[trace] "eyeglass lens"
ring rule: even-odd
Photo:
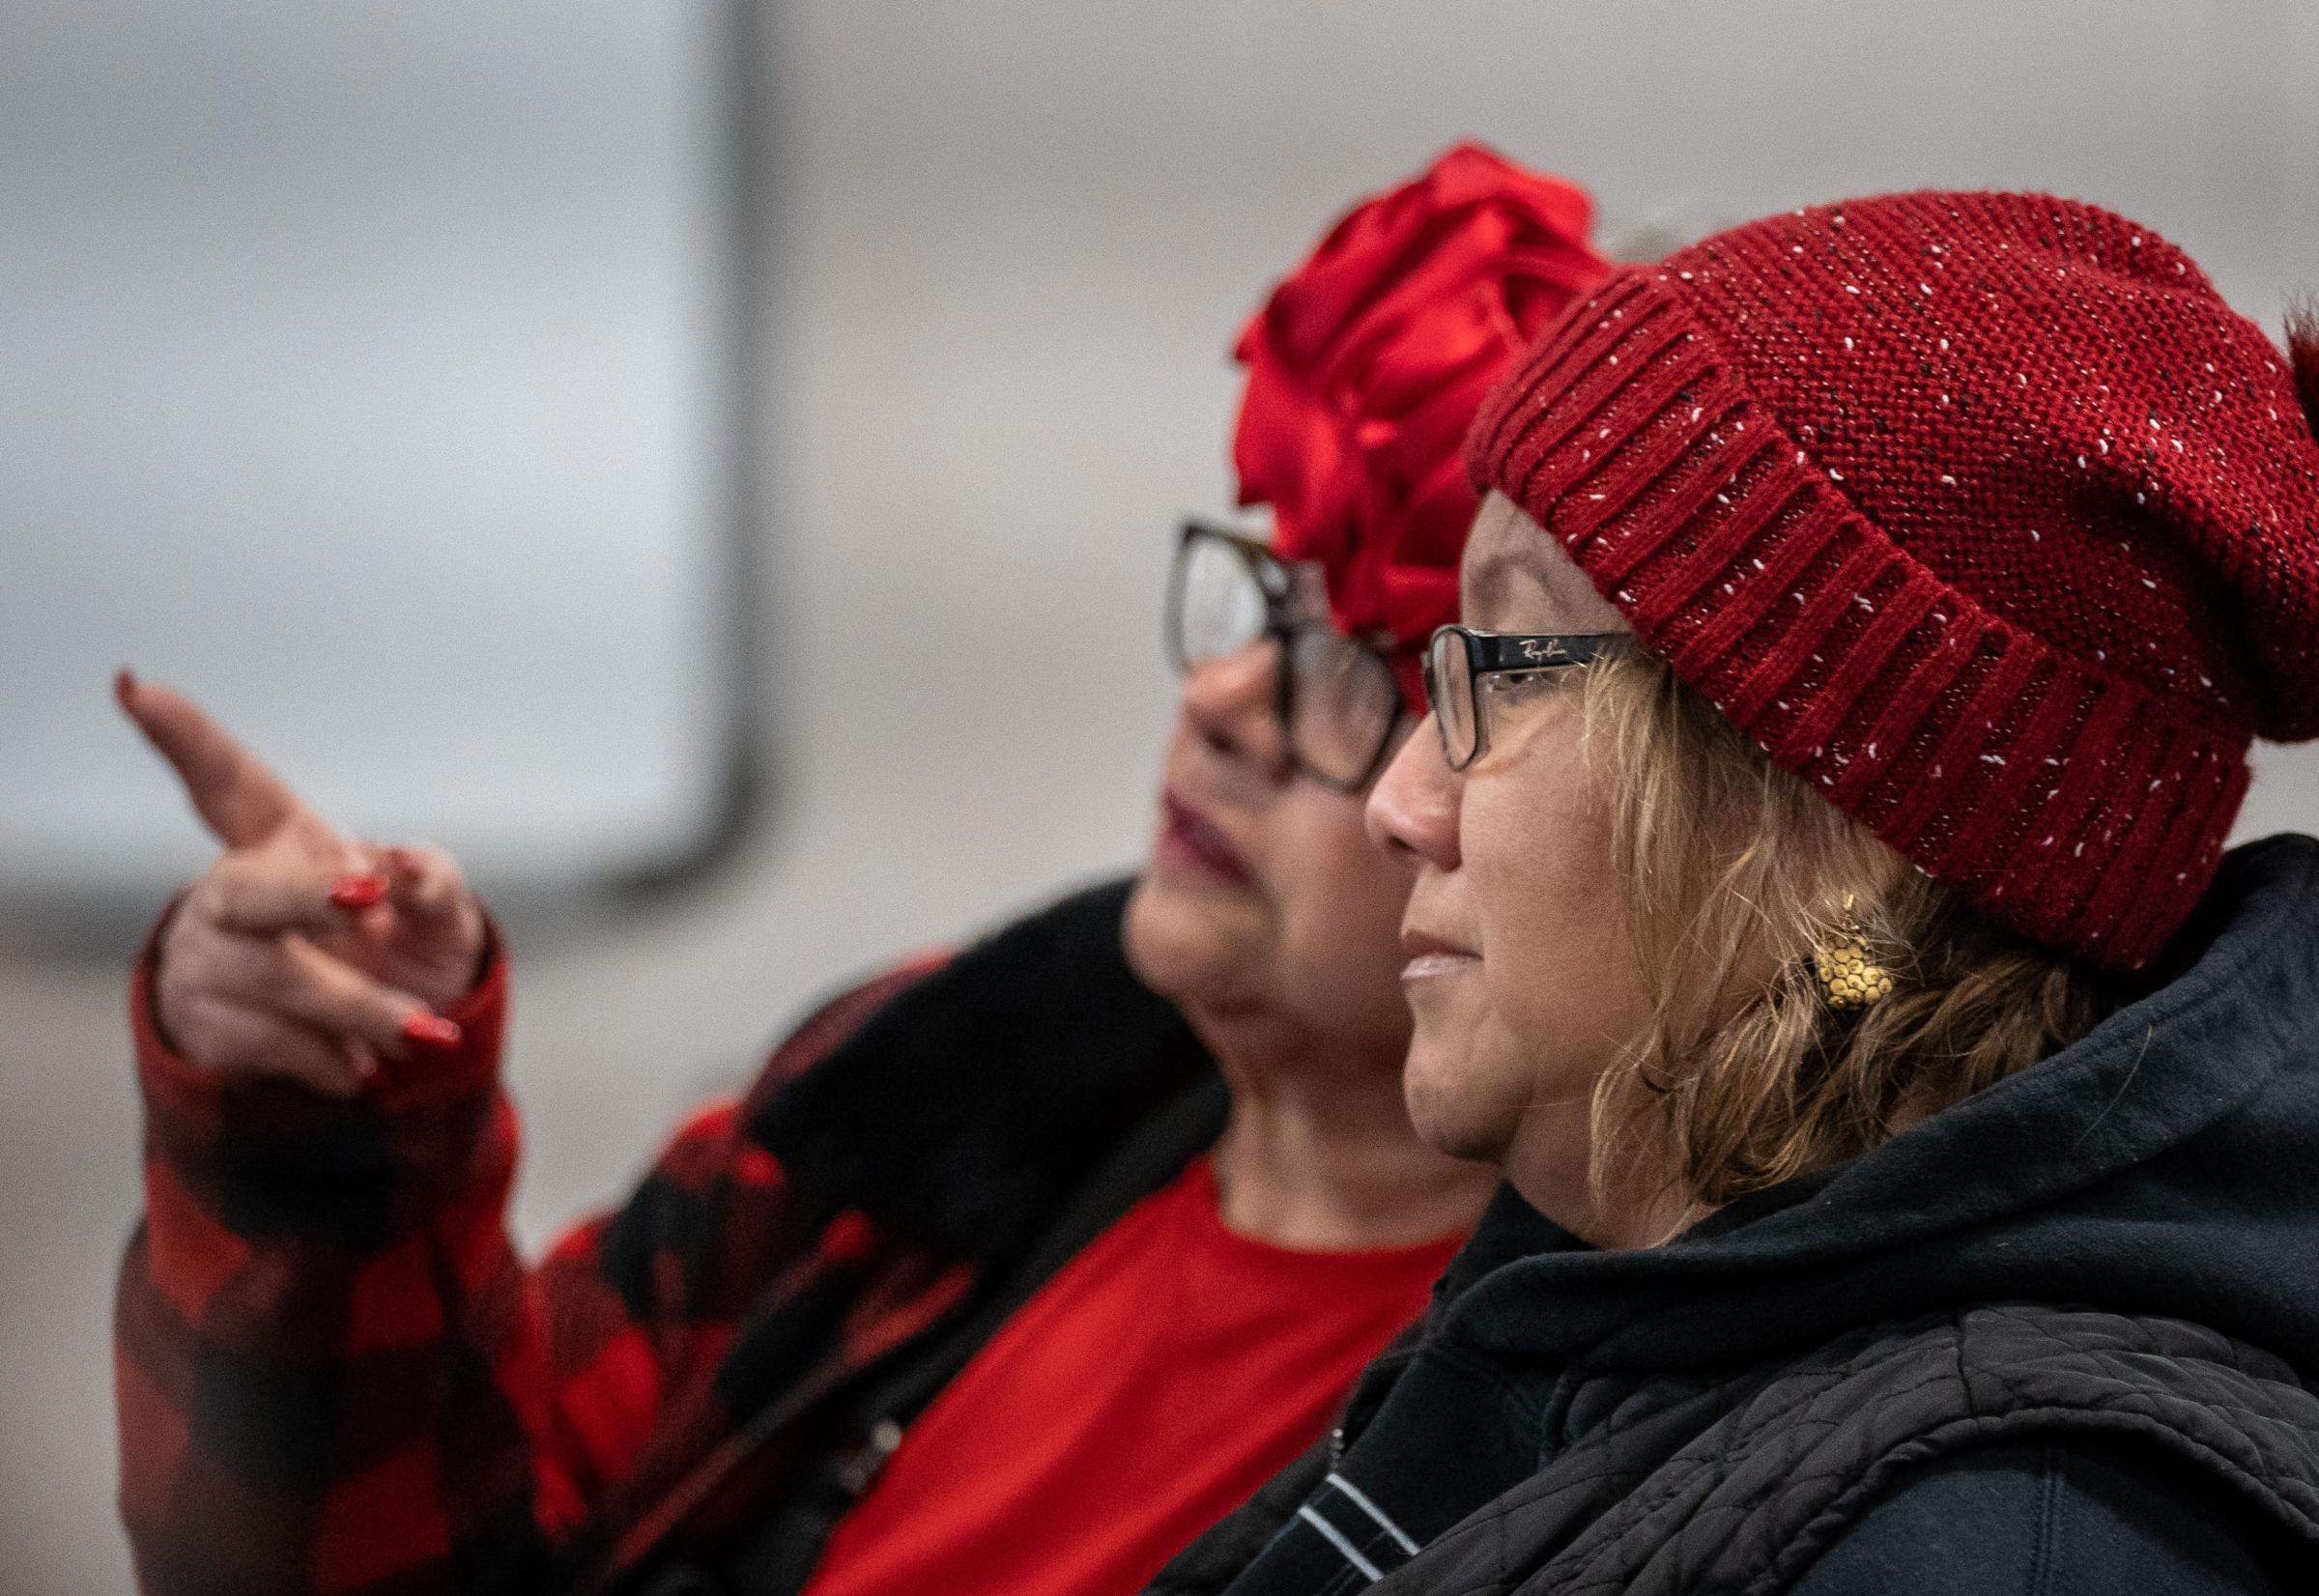
[[[1170,579],[1169,645],[1184,670],[1236,653],[1274,636],[1283,639],[1286,671],[1281,694],[1289,719],[1283,729],[1298,762],[1330,783],[1350,788],[1370,775],[1399,719],[1400,697],[1391,669],[1375,651],[1333,631],[1326,621],[1326,595],[1317,572],[1296,566],[1285,568],[1285,596],[1272,599],[1248,553],[1221,536],[1193,533],[1183,542]],[[1281,613],[1293,614],[1308,608],[1314,619],[1283,622]]]
[[[1356,783],[1367,776],[1395,722],[1399,706],[1399,690],[1389,666],[1372,651],[1323,626],[1301,627],[1292,637],[1289,659],[1293,682],[1291,742],[1307,764],[1341,785]]]
[[[1177,564],[1173,643],[1180,663],[1188,666],[1227,655],[1249,645],[1263,635],[1269,615],[1265,592],[1246,557],[1224,540],[1204,536],[1190,538],[1184,546]]]
[[[1451,769],[1461,769],[1474,757],[1477,730],[1471,659],[1464,637],[1451,629],[1436,634],[1430,644],[1426,679],[1429,702],[1437,720],[1446,759]]]

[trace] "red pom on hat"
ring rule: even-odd
[[[1561,544],[1673,669],[1772,756],[1928,872],[2030,938],[2121,968],[2151,961],[2206,889],[2245,790],[2249,739],[2319,735],[2319,450],[2281,352],[2227,306],[2186,254],[2127,218],[2076,202],[2019,193],[1912,193],[1856,201],[1752,222],[1619,276],[1551,329],[1476,419],[1468,461],[1476,487],[1501,489]]]
[[[1280,557],[1319,561],[1326,571],[1334,621],[1346,633],[1413,645],[1457,614],[1457,565],[1477,501],[1460,465],[1460,446],[1475,410],[1532,338],[1609,270],[1587,242],[1592,203],[1585,191],[1558,178],[1529,171],[1474,143],[1459,143],[1411,182],[1361,203],[1340,219],[1243,328],[1235,353],[1248,376],[1233,449],[1242,504],[1270,504]],[[1403,673],[1405,695],[1421,703],[1414,655]]]

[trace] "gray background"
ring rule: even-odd
[[[201,857],[179,807],[129,739],[89,735],[91,695],[122,661],[197,692],[353,824],[437,837],[493,879],[531,890],[681,851],[716,806],[723,641],[712,606],[723,500],[718,478],[721,110],[716,95],[722,0],[638,7],[532,0],[348,0],[320,8],[271,0],[103,0],[72,6],[16,3],[0,27],[0,340],[11,368],[0,392],[0,900],[152,897]]]
[[[1179,512],[1218,506],[1234,379],[1222,356],[1239,317],[1335,211],[1469,131],[1593,185],[1610,234],[1680,234],[1801,202],[1920,184],[2041,186],[2119,207],[2190,247],[2240,307],[2273,325],[2289,291],[2319,279],[2318,10],[2300,0],[2198,5],[1634,0],[1530,3],[1178,0],[1160,5],[816,2],[777,13],[760,67],[775,115],[759,162],[771,270],[754,299],[765,388],[759,660],[777,690],[757,711],[784,774],[766,824],[701,889],[627,918],[524,949],[512,1071],[530,1135],[520,1217],[528,1238],[617,1190],[682,1105],[739,1073],[784,1014],[842,975],[1138,856],[1169,691],[1154,629],[1167,533]],[[114,1256],[134,1206],[134,1132],[114,962],[0,954],[0,1545],[9,1590],[117,1592],[127,1580],[113,1517],[105,1313]],[[2319,773],[2308,754],[2267,756],[2243,831],[2312,823]],[[125,71],[153,71],[144,42],[121,39]],[[249,205],[220,171],[208,204]],[[64,316],[105,315],[100,283]],[[37,17],[88,0],[14,0]],[[90,735],[114,736],[89,693]],[[546,250],[558,222],[528,217]]]

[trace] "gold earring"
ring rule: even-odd
[[[1816,971],[1825,1001],[1835,1011],[1860,1010],[1892,993],[1895,983],[1889,971],[1869,960],[1863,929],[1855,912],[1854,897],[1847,894],[1844,903],[1843,918],[1833,933],[1814,949]]]

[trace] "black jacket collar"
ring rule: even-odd
[[[982,938],[893,999],[811,1070],[763,1102],[752,1122],[753,1134],[780,1158],[787,1172],[836,1208],[858,1208],[876,1221],[939,1249],[984,1260],[1007,1261],[1024,1254],[1104,1157],[1161,1105],[1215,1069],[1178,1011],[1135,979],[1121,950],[1121,926],[1131,879],[1088,889]]]

